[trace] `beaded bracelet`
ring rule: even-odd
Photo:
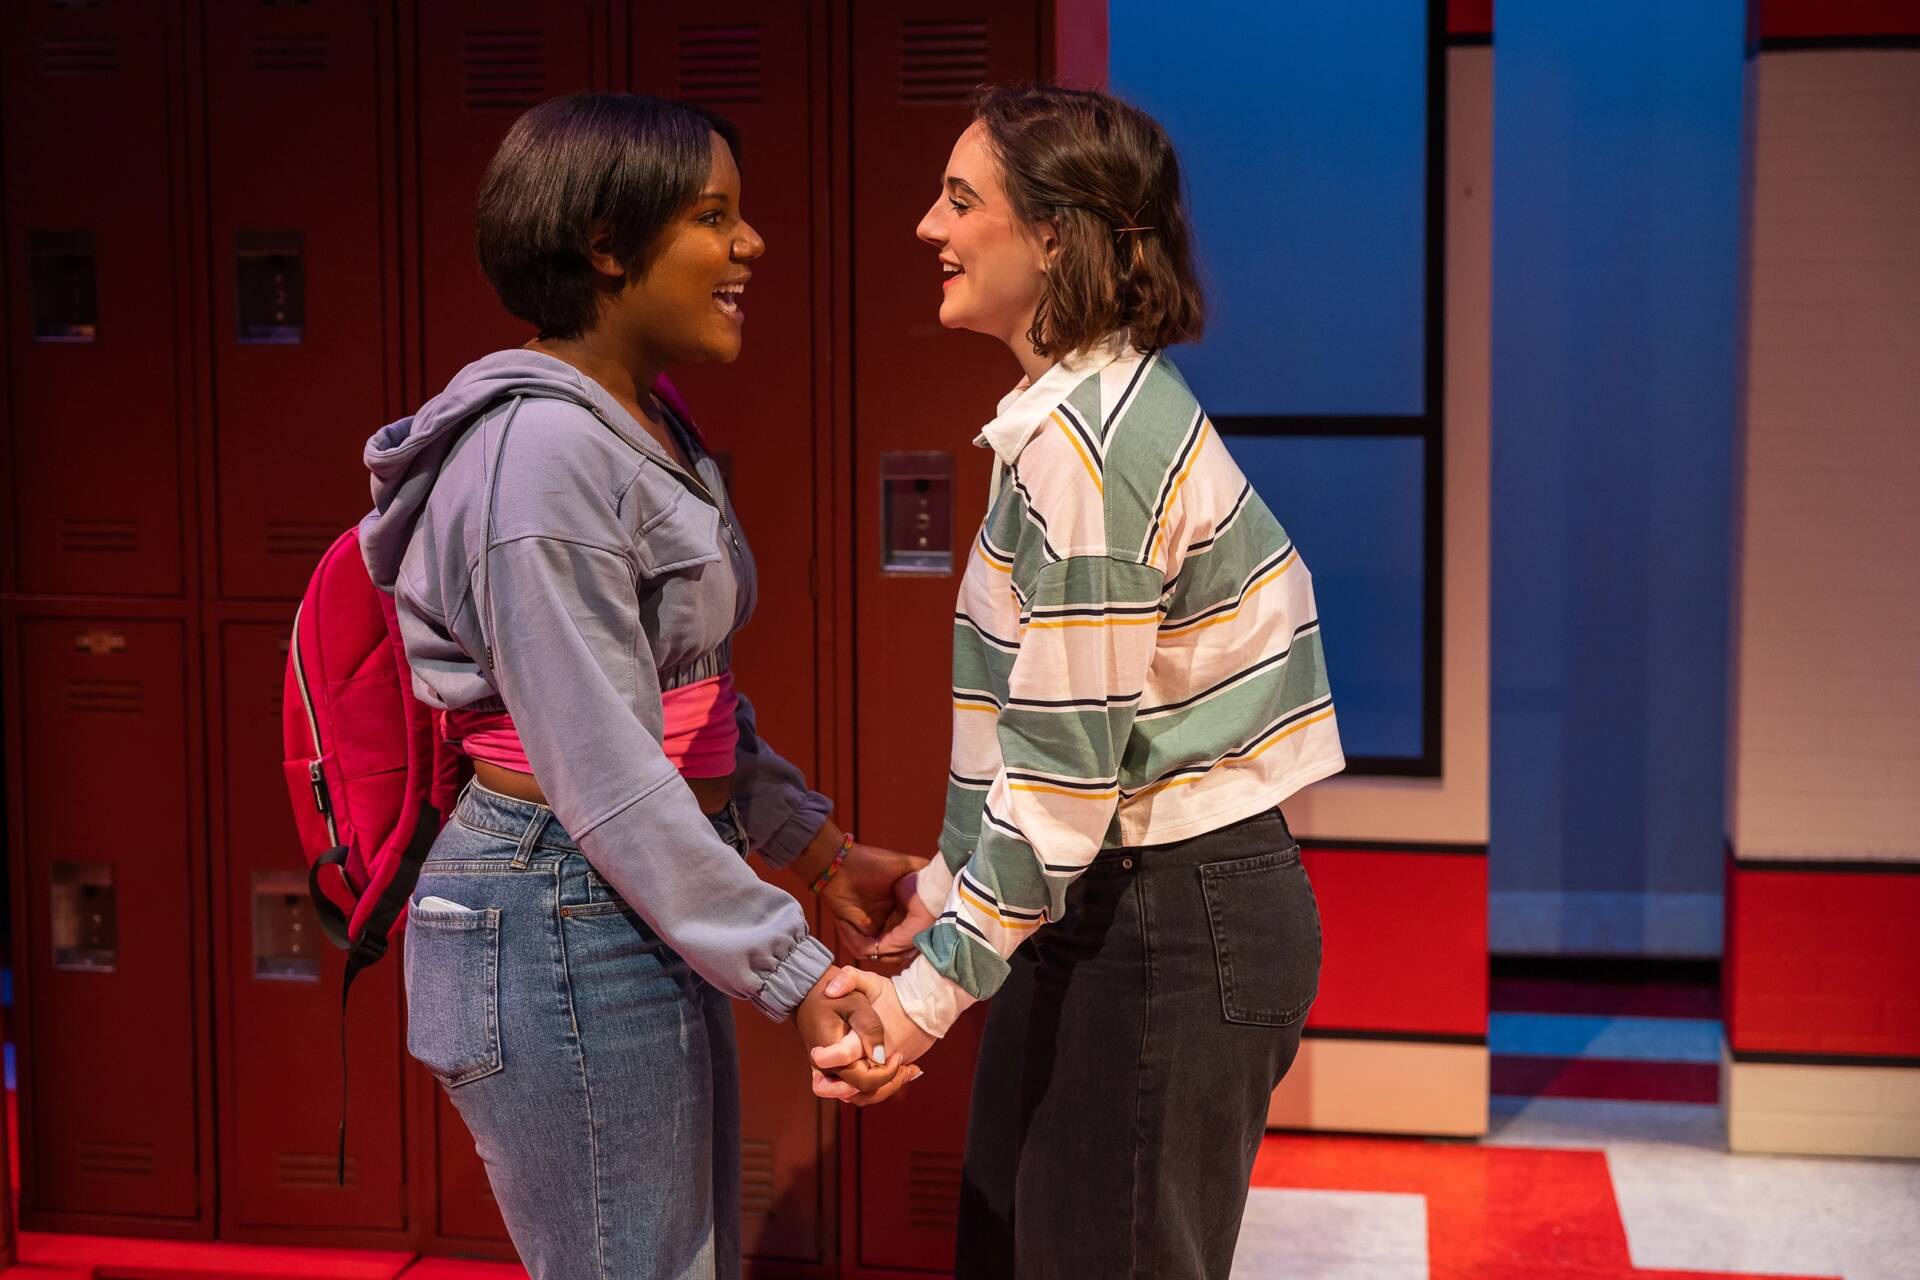
[[[810,891],[817,895],[837,874],[854,844],[854,838],[851,832],[845,832],[843,836],[840,848],[830,863],[811,884]]]

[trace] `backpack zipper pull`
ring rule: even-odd
[[[324,817],[331,817],[330,794],[323,773],[321,764],[317,759],[309,763],[308,772],[316,809]]]

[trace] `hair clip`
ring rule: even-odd
[[[1156,228],[1151,225],[1130,225],[1126,226],[1115,227],[1115,231],[1120,233],[1149,231]]]

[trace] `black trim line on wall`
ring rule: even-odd
[[[1331,839],[1324,841],[1301,835],[1298,840],[1304,850],[1339,852],[1385,852],[1424,855],[1487,857],[1488,846],[1484,844],[1412,841],[1360,840]]]
[[[1320,1039],[1399,1043],[1435,1044],[1455,1046],[1484,1047],[1488,1044],[1486,1034],[1468,1034],[1431,1032],[1307,1027],[1302,1032],[1303,1039]]]
[[[1904,1069],[1920,1069],[1920,1057],[1756,1052],[1735,1052],[1730,1055],[1736,1065],[1800,1065],[1805,1066]]]
[[[1837,860],[1814,860],[1810,859],[1782,860],[1734,857],[1734,868],[1740,872],[1825,873],[1851,875],[1920,875],[1920,861],[1865,860],[1861,859]]]
[[[1425,323],[1423,408],[1418,415],[1224,415],[1213,419],[1222,436],[1314,436],[1338,438],[1413,438],[1424,442],[1424,554],[1423,573],[1421,750],[1417,756],[1348,756],[1345,775],[1438,778],[1444,773],[1442,756],[1444,653],[1444,429],[1447,92],[1447,51],[1462,39],[1447,32],[1447,0],[1430,0],[1427,7],[1426,218],[1424,296]]]
[[[1758,53],[1814,51],[1920,49],[1920,33],[1888,33],[1823,36],[1763,37],[1758,42]]]

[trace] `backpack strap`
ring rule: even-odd
[[[347,1121],[349,1092],[348,1069],[347,1011],[349,994],[357,976],[384,956],[390,945],[389,932],[410,896],[440,828],[440,815],[432,804],[422,804],[420,815],[395,875],[380,895],[358,938],[351,942],[342,985],[340,1031],[341,1081],[341,1115],[339,1128],[337,1172],[339,1186],[344,1187]],[[345,847],[335,847],[314,864],[314,871],[337,853],[344,863]],[[334,935],[323,912],[321,925],[331,939]],[[343,915],[339,927],[344,939],[345,927]],[[327,901],[336,915],[340,910]],[[316,902],[321,901],[316,885]]]
[[[328,941],[342,950],[351,950],[353,944],[349,932],[349,916],[322,888],[320,881],[323,868],[332,867],[339,869],[343,882],[346,876],[347,846],[341,843],[329,849],[311,864],[309,870],[309,894],[316,911],[321,928]]]

